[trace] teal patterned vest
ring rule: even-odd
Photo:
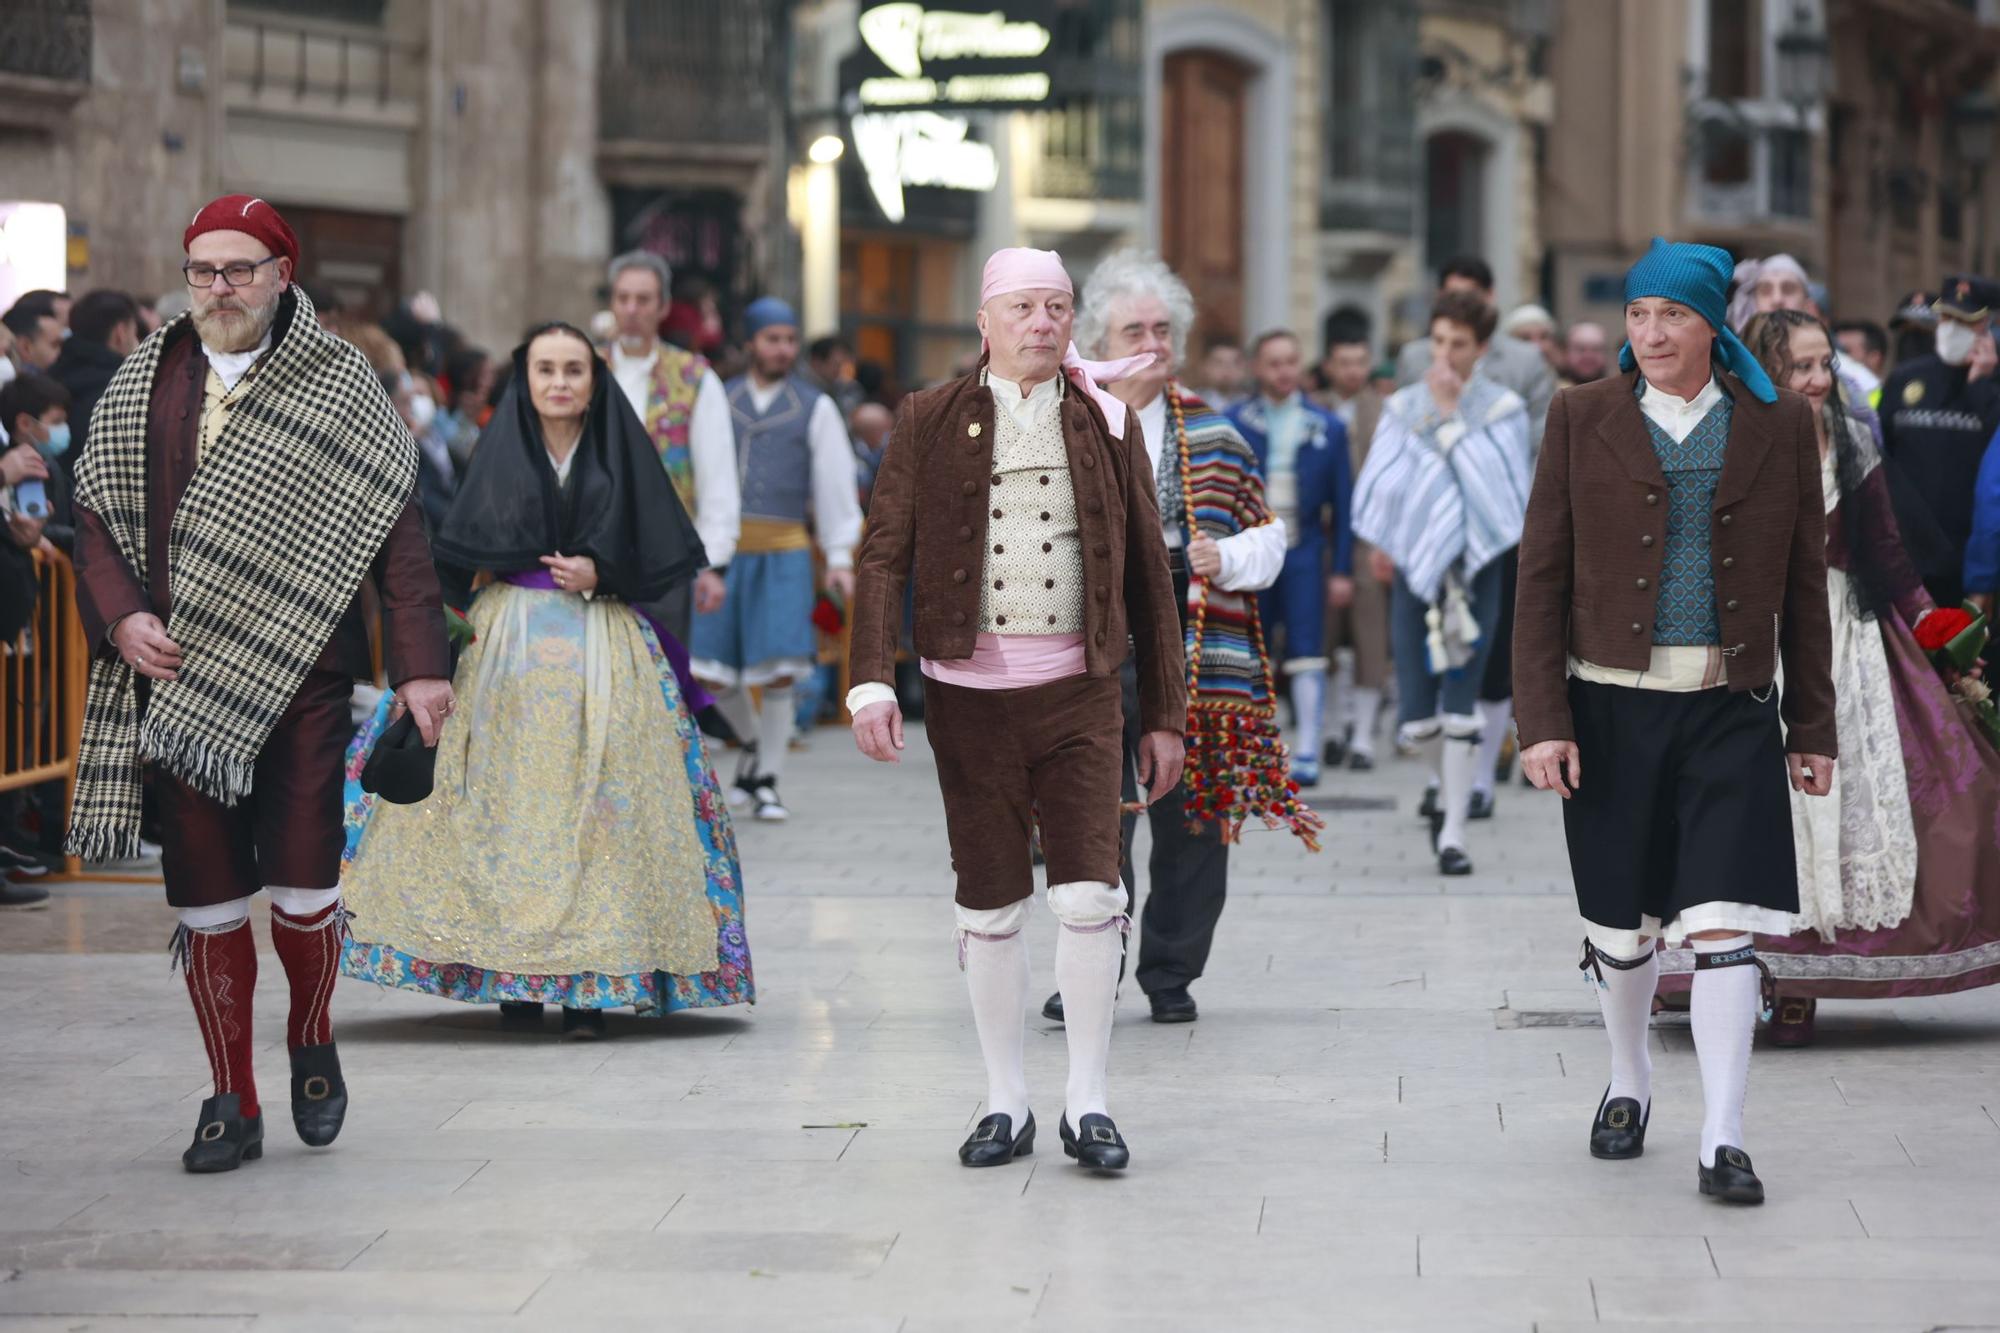
[[[1682,442],[1677,443],[1649,417],[1645,419],[1653,446],[1668,483],[1668,510],[1662,567],[1652,641],[1660,646],[1712,645],[1721,642],[1711,562],[1711,519],[1714,497],[1723,465],[1734,406],[1726,392]]]

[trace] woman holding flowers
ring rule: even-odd
[[[446,598],[462,606],[478,571],[493,576],[467,611],[474,637],[456,668],[461,709],[440,740],[433,795],[419,805],[376,805],[350,780],[350,863],[343,885],[356,921],[341,964],[349,976],[468,1002],[499,1003],[506,1018],[538,1019],[544,1001],[563,1006],[565,1036],[601,1036],[604,1009],[631,1006],[644,1013],[751,1001],[754,992],[743,929],[740,872],[728,816],[692,714],[707,700],[691,693],[681,647],[639,611],[707,565],[701,542],[637,417],[581,331],[554,322],[532,331],[433,547],[448,575]],[[348,772],[357,777],[381,718],[358,738]]]
[[[1944,993],[2000,982],[2000,755],[1969,716],[1964,692],[1977,693],[1978,681],[1957,666],[1943,679],[1931,655],[1966,630],[1972,618],[1958,608],[1936,608],[1907,556],[1893,516],[1881,459],[1867,426],[1850,412],[1837,385],[1837,360],[1825,324],[1802,312],[1775,310],[1755,317],[1743,337],[1774,382],[1805,395],[1815,412],[1827,519],[1827,578],[1840,754],[1831,801],[1791,799],[1801,909],[1791,936],[1757,941],[1779,991],[1770,1036],[1781,1046],[1811,1041],[1816,998],[1912,996]]]

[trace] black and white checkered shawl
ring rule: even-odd
[[[93,860],[138,854],[142,759],[151,761],[227,805],[250,793],[258,754],[347,608],[415,486],[419,452],[361,351],[320,328],[309,300],[293,286],[276,326],[282,330],[197,467],[171,523],[168,554],[172,600],[171,636],[184,654],[174,682],[154,682],[143,719],[138,710],[134,671],[118,658],[101,654],[92,662],[67,846],[70,853]],[[96,407],[75,480],[74,502],[100,517],[142,585],[148,581],[147,427],[151,395],[162,352],[187,315],[154,332],[119,368]]]

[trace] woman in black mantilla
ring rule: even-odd
[[[500,1003],[507,1018],[536,1019],[545,1001],[563,1005],[565,1034],[602,1034],[602,1009],[631,1006],[646,1014],[751,1001],[755,996],[742,921],[740,870],[727,813],[693,718],[678,646],[637,608],[692,578],[706,561],[699,539],[638,419],[580,330],[555,322],[532,330],[433,549],[448,575],[447,599],[462,606],[478,572],[494,576],[471,600],[468,617],[476,636],[456,668],[461,710],[440,740],[434,795],[417,806],[376,805],[355,780],[384,718],[365,729],[350,756],[347,900],[357,917],[342,969],[350,976],[474,1003]]]

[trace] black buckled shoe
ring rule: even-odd
[[[1494,794],[1475,788],[1471,795],[1468,810],[1468,819],[1473,820],[1493,819],[1496,806]]]
[[[183,1155],[184,1168],[190,1173],[202,1174],[234,1171],[245,1161],[259,1160],[263,1154],[263,1133],[261,1115],[247,1118],[241,1115],[240,1098],[235,1092],[205,1099],[200,1110],[198,1125],[193,1142]]]
[[[1698,1184],[1700,1193],[1730,1203],[1755,1205],[1764,1203],[1765,1193],[1761,1180],[1755,1173],[1748,1154],[1735,1146],[1723,1145],[1717,1148],[1713,1165],[1698,1165]]]
[[[1013,1133],[1012,1117],[1004,1113],[994,1113],[983,1118],[959,1150],[959,1159],[964,1166],[978,1168],[998,1166],[1032,1154],[1036,1129],[1033,1113],[1029,1112],[1018,1135]]]
[[[1610,1100],[1608,1088],[1594,1117],[1590,1137],[1590,1152],[1593,1157],[1610,1160],[1623,1160],[1642,1156],[1650,1112],[1650,1106],[1642,1108],[1636,1099],[1625,1097]]]
[[[1129,1149],[1109,1116],[1095,1113],[1082,1115],[1076,1130],[1072,1130],[1065,1114],[1059,1123],[1059,1131],[1066,1155],[1076,1160],[1080,1166],[1102,1174],[1125,1169],[1130,1159]]]
[[[1065,1012],[1063,1000],[1059,990],[1049,996],[1042,1008],[1042,1014],[1044,1018],[1054,1022],[1061,1023],[1065,1021]]]
[[[1440,874],[1447,876],[1466,876],[1473,873],[1473,864],[1467,852],[1460,848],[1447,846],[1438,851],[1438,862]]]
[[[516,1028],[539,1028],[544,1016],[544,1006],[541,1002],[529,1001],[502,1001],[499,1005],[499,1017],[503,1027]]]
[[[340,1133],[348,1105],[348,1097],[335,1044],[330,1042],[322,1045],[303,1047],[290,1053],[292,1118],[299,1137],[307,1146],[320,1147],[330,1145]]]
[[[1159,1023],[1183,1023],[1196,1021],[1198,1017],[1197,1005],[1185,986],[1164,989],[1149,994],[1152,1021]]]
[[[561,1036],[566,1041],[593,1041],[605,1039],[608,1035],[607,1021],[603,1010],[574,1008],[565,1006],[562,1011]]]

